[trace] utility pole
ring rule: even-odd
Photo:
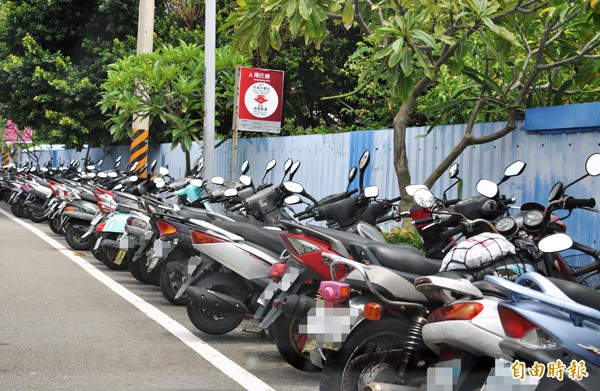
[[[144,113],[139,112],[134,115],[132,127],[133,131],[132,141],[130,147],[130,164],[138,163],[135,173],[145,178],[147,175],[147,168],[142,171],[148,160],[149,117],[144,117]],[[148,53],[152,53],[153,49],[153,38],[154,12],[155,4],[154,0],[140,0],[139,5],[138,30],[137,41],[137,54]],[[138,84],[137,94],[145,94],[145,86]]]
[[[214,154],[215,130],[215,80],[216,74],[215,70],[216,54],[216,0],[206,0],[205,5],[205,81],[204,122],[203,145],[203,154],[205,165],[205,178],[209,179],[215,175],[215,158]]]

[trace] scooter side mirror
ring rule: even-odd
[[[238,195],[238,191],[236,189],[230,188],[231,189],[226,189],[224,192],[224,196],[227,197],[234,197]]]
[[[415,192],[413,196],[414,199],[417,204],[418,205],[424,208],[431,208],[435,203],[435,198],[433,194],[428,189],[424,188],[420,188],[415,191]]]
[[[291,167],[293,162],[291,158],[288,158],[284,163],[284,172],[286,175],[289,171]]]
[[[414,196],[417,191],[418,190],[423,189],[428,190],[428,189],[425,185],[419,184],[415,184],[413,185],[409,185],[405,187],[405,190],[409,196],[414,197]]]
[[[245,161],[244,161],[241,167],[241,175],[246,175],[250,167],[249,165],[249,161],[247,160]]]
[[[368,165],[370,161],[370,153],[368,149],[364,151],[359,160],[359,164],[358,165],[360,170],[364,170]]]
[[[216,176],[211,179],[211,183],[218,185],[223,185],[224,183],[224,179],[221,177]]]
[[[379,193],[378,188],[378,186],[369,186],[364,189],[364,195],[366,198],[370,198],[374,199],[378,197]]]
[[[459,173],[459,164],[457,163],[455,163],[451,165],[449,172],[449,177],[450,179],[454,179],[458,177]]]
[[[298,170],[301,164],[302,163],[298,160],[297,159],[292,165],[289,172],[290,172],[290,178],[289,176],[290,181],[294,179],[293,178],[295,174]]]
[[[169,169],[165,167],[160,167],[159,169],[159,173],[163,176],[167,176],[169,173]]]
[[[157,163],[157,162],[156,158],[155,160],[153,160],[150,167],[151,167],[150,170],[150,171],[154,171],[155,167]]]
[[[364,185],[364,178],[366,171],[366,169],[370,161],[370,154],[369,150],[365,150],[361,156],[359,160],[359,164],[358,165],[360,173],[359,180],[359,188],[362,192]]]
[[[156,187],[157,188],[161,188],[165,186],[166,184],[166,183],[163,178],[158,177],[160,178],[155,178],[153,181]]]
[[[193,179],[190,181],[190,185],[197,187],[202,187],[204,185],[204,181],[200,179]]]
[[[564,192],[564,187],[563,183],[559,181],[552,188],[549,194],[548,201],[549,202],[555,201],[559,199],[563,196]]]
[[[276,165],[276,161],[274,159],[270,161],[267,164],[265,173],[261,181],[263,184],[267,175]]]
[[[539,241],[538,246],[539,250],[545,253],[550,253],[563,251],[568,249],[573,246],[573,241],[568,235],[561,233],[557,234],[546,236],[546,237]]]
[[[287,181],[283,183],[284,188],[290,193],[299,194],[304,192],[304,189],[302,185],[296,182],[288,181]]]
[[[587,173],[591,176],[596,176],[600,175],[600,153],[595,153],[597,154],[593,154],[589,157],[588,158],[586,162],[586,169]]]
[[[499,185],[503,183],[510,178],[516,176],[520,175],[524,170],[526,166],[526,163],[518,160],[506,167],[504,172],[504,176],[497,185]]]
[[[504,172],[504,175],[510,177],[517,176],[521,174],[525,168],[527,163],[517,160],[506,168]]]
[[[284,199],[284,203],[287,205],[293,205],[297,204],[301,202],[301,198],[297,195],[295,194],[289,196]]]
[[[349,172],[348,175],[348,186],[354,180],[357,174],[358,170],[356,166],[353,166]]]
[[[477,182],[476,188],[477,192],[484,196],[488,198],[493,198],[497,196],[499,189],[498,190],[498,185],[491,181],[484,179],[481,180]]]
[[[247,175],[243,175],[239,177],[241,183],[246,186],[251,186],[252,184],[252,178],[249,176]]]

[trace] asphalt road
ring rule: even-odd
[[[47,390],[51,389],[122,390],[317,390],[320,375],[302,373],[285,363],[270,340],[257,334],[256,324],[249,320],[226,336],[211,336],[196,330],[187,317],[185,307],[174,306],[164,299],[158,287],[143,284],[135,280],[128,271],[111,271],[88,252],[73,252],[62,237],[51,232],[46,223],[36,224],[24,219],[26,227],[13,220],[7,204],[0,202],[0,390]]]

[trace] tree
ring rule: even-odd
[[[101,96],[100,106],[102,111],[108,118],[107,122],[114,140],[129,139],[132,135],[132,122],[134,114],[140,112],[152,123],[160,122],[166,125],[164,133],[170,139],[173,149],[180,145],[186,154],[186,170],[190,171],[190,161],[189,152],[194,141],[199,142],[203,121],[203,98],[204,52],[201,46],[181,42],[179,46],[165,46],[156,50],[152,53],[129,56],[111,65]],[[235,78],[235,69],[238,64],[242,65],[248,60],[242,55],[232,55],[230,46],[217,50],[216,69],[217,73],[216,110],[218,127],[223,119],[231,116]],[[135,94],[139,85],[144,85],[144,94]]]
[[[563,0],[438,0],[320,0],[247,0],[238,2],[237,12],[231,15],[229,22],[235,27],[235,48],[242,50],[257,50],[263,58],[270,49],[281,49],[284,40],[303,37],[305,44],[313,44],[318,48],[328,37],[327,22],[331,20],[346,27],[357,26],[363,34],[363,43],[354,54],[363,59],[363,65],[355,92],[372,86],[402,101],[393,119],[395,168],[405,209],[410,206],[404,189],[411,181],[405,144],[406,128],[418,104],[441,84],[458,76],[470,81],[458,87],[452,99],[436,109],[444,113],[470,110],[465,133],[462,140],[424,182],[430,187],[450,165],[468,146],[492,141],[511,132],[527,105],[544,104],[543,93],[564,95],[567,90],[582,91],[597,82],[599,35],[597,31],[599,18],[586,3],[573,4]],[[491,135],[479,136],[473,134],[473,124],[482,116],[501,113],[507,121],[506,127]]]
[[[3,2],[0,20],[0,100],[0,110],[3,115],[14,120],[21,126],[34,128],[38,139],[45,142],[60,143],[80,148],[87,142],[93,145],[99,145],[104,134],[102,116],[96,106],[101,81],[104,77],[106,64],[113,62],[124,52],[133,52],[136,43],[128,37],[135,33],[136,25],[130,22],[137,19],[137,0],[104,0],[64,1],[26,0],[18,2]]]

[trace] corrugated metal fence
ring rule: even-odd
[[[277,159],[278,165],[267,179],[276,182],[281,180],[283,162],[288,158],[301,161],[302,165],[295,178],[316,198],[345,190],[347,183],[347,173],[365,149],[370,149],[372,159],[366,183],[379,185],[381,195],[390,198],[398,195],[397,179],[393,167],[393,139],[391,130],[375,130],[335,134],[257,138],[243,138],[239,140],[237,161],[250,160],[250,174],[257,183],[263,177],[265,164],[271,159]],[[488,144],[470,147],[457,159],[464,182],[463,198],[474,194],[477,179],[485,178],[497,181],[501,178],[505,166],[518,159],[528,164],[523,175],[510,180],[501,187],[501,193],[518,198],[520,202],[534,201],[545,205],[548,193],[554,182],[559,180],[568,183],[584,174],[586,158],[591,154],[600,151],[600,131],[538,134],[521,131],[521,122],[516,130],[504,138]],[[409,128],[407,143],[409,162],[413,183],[421,183],[459,141],[463,133],[464,125],[439,126],[427,137],[417,138],[426,132],[426,127]],[[596,245],[599,237],[595,230],[600,222],[598,215],[585,211],[576,211],[567,222],[571,234],[580,242]],[[179,148],[172,151],[169,144],[150,148],[150,161],[157,159],[159,165],[168,165],[173,177],[182,177],[185,169],[184,155]],[[111,167],[115,158],[121,155],[125,164],[129,156],[128,145],[93,149],[89,153],[94,162],[104,156],[104,167]],[[600,202],[600,178],[588,178],[569,189],[569,195],[583,198],[596,197]],[[231,153],[230,139],[216,150],[216,174],[229,179]],[[47,161],[51,154],[54,162],[85,158],[86,152],[62,151],[44,151],[40,161]],[[485,135],[500,129],[505,123],[486,123],[476,126],[473,135]],[[433,186],[433,193],[440,194],[451,181],[445,176]],[[199,146],[194,146],[191,156],[192,162],[202,154]]]

